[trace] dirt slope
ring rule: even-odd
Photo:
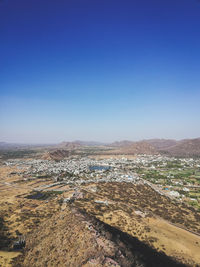
[[[144,141],[137,142],[133,142],[126,141],[122,142],[114,143],[113,147],[113,151],[109,152],[111,153],[111,152],[115,154],[125,154],[129,155],[142,154],[156,154],[158,153],[155,147],[154,147],[150,144]]]
[[[61,149],[56,149],[58,150],[50,151],[45,153],[42,158],[46,160],[61,160],[65,158],[70,156],[70,151]]]
[[[175,262],[175,261],[161,253],[157,252],[138,240],[84,213],[75,208],[63,207],[62,211],[44,223],[28,237],[26,250],[25,253],[25,259],[19,260],[15,265],[28,267],[32,266],[36,267],[49,266],[83,267],[96,266],[102,266],[106,267],[111,266],[120,266],[124,267],[139,266],[185,266]]]
[[[172,156],[181,157],[199,157],[200,155],[200,138],[195,138],[197,139],[188,139],[179,141],[175,146],[169,147],[169,148],[164,150],[164,152],[166,152]]]

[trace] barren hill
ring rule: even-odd
[[[77,140],[73,142],[76,143],[82,146],[102,146],[107,145],[105,143],[96,141],[85,141]]]
[[[167,153],[173,156],[184,157],[200,157],[200,138],[195,138],[197,139],[187,139],[179,141],[176,145],[170,147],[165,149],[163,149],[163,152]]]
[[[101,150],[102,146],[92,142],[89,146],[89,142],[84,143],[80,141],[70,142],[63,142],[58,145],[55,149],[48,152],[42,157],[45,159],[61,160],[64,158],[69,156],[74,153],[84,153],[86,150],[88,154],[93,152],[102,154],[103,153],[111,155],[115,155],[122,154],[128,155],[147,154],[151,155],[158,154],[162,154],[171,156],[184,157],[200,157],[200,137],[195,139],[187,139],[179,141],[174,140],[170,139],[152,139],[135,142],[126,140],[122,141],[117,141],[108,145],[104,146],[105,150]]]
[[[177,144],[178,142],[178,141],[171,139],[151,139],[147,140],[144,140],[148,143],[155,147],[155,148],[159,150],[163,149],[168,148]]]
[[[59,147],[63,147],[61,148],[69,150],[74,150],[80,148],[82,145],[78,142],[63,142],[59,144]]]
[[[50,151],[45,153],[42,158],[46,160],[61,160],[66,157],[70,156],[70,154],[71,154],[69,150],[57,149],[58,150]]]
[[[107,267],[111,266],[120,267],[129,267],[134,266],[138,267],[151,266],[158,267],[163,266],[184,266],[162,253],[156,251],[138,240],[124,233],[117,229],[106,224],[92,216],[75,208],[71,209],[67,207],[63,207],[61,213],[56,214],[49,220],[45,222],[28,237],[24,258],[21,259],[21,262],[17,262],[15,266],[33,266],[37,267],[46,266],[60,266],[73,267],[77,266],[88,267],[92,266],[97,267]]]
[[[112,143],[108,146],[115,147],[123,147],[128,146],[134,144],[134,142],[132,141],[124,140],[122,141],[117,141],[113,143]]]
[[[132,144],[128,146],[123,148],[122,150],[127,154],[156,154],[157,152],[155,148],[151,145],[146,142],[142,141],[141,142],[137,142]]]
[[[136,142],[127,141],[124,141],[120,142],[114,143],[114,148],[115,148],[114,152],[116,153],[127,154],[157,154],[157,150],[150,144],[144,141]]]
[[[132,154],[158,154],[156,153],[171,155],[169,156],[186,157],[200,157],[200,138],[195,138],[197,139],[187,139],[178,141],[171,139],[151,139],[137,142],[127,141],[128,140],[123,141],[115,142],[109,145],[112,147],[115,149],[115,153]]]
[[[77,142],[62,142],[53,150],[51,150],[45,153],[42,158],[44,159],[51,160],[61,160],[65,158],[70,156],[73,152],[83,146]]]

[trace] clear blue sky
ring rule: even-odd
[[[76,139],[87,140],[111,141],[124,139],[137,140],[147,138],[191,138],[200,136],[200,2],[196,0],[63,0],[56,1],[48,0],[0,0],[0,141],[41,143],[57,142]]]

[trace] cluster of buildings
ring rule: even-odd
[[[118,159],[114,159],[96,160],[86,157],[80,158],[72,158],[64,160],[58,162],[47,160],[35,160],[37,159],[29,160],[11,160],[4,163],[9,166],[16,166],[19,173],[23,174],[25,177],[29,177],[33,179],[39,178],[52,177],[53,181],[59,182],[63,181],[67,184],[74,183],[80,184],[84,183],[97,182],[107,182],[111,181],[120,182],[134,182],[139,180],[138,175],[130,170],[122,168],[124,163],[126,162],[126,158]]]
[[[88,157],[71,157],[57,162],[52,160],[26,159],[25,160],[21,159],[10,160],[4,163],[9,166],[16,166],[17,172],[23,175],[24,179],[33,179],[44,178],[52,179],[54,185],[59,183],[79,185],[84,183],[105,182],[120,182],[143,183],[147,183],[161,194],[165,194],[172,197],[181,198],[181,194],[175,189],[179,187],[187,194],[191,188],[180,179],[173,179],[174,177],[167,168],[171,164],[175,164],[178,162],[177,167],[177,171],[187,168],[193,168],[200,169],[200,160],[196,159],[176,159],[176,158],[158,155],[139,155],[132,158],[120,157],[122,158],[108,158],[99,160]],[[166,186],[159,182],[159,179],[155,181],[156,186],[153,185],[151,180],[145,179],[144,175],[145,171],[163,170],[163,169],[167,170],[167,174],[166,178],[170,180],[170,185]]]

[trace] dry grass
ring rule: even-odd
[[[84,199],[76,201],[75,204],[82,209],[84,209],[89,213],[94,215],[102,221],[119,229],[124,232],[136,237],[140,240],[158,251],[162,251],[168,255],[174,257],[178,260],[186,264],[200,264],[200,257],[198,251],[200,251],[200,236],[193,234],[189,231],[200,233],[200,216],[195,210],[190,208],[183,204],[173,202],[166,197],[160,195],[146,185],[137,185],[113,183],[104,183],[97,186],[98,189],[96,193],[90,192],[88,186],[82,187],[83,192],[85,192]],[[110,205],[99,204],[95,203],[95,199],[107,200]],[[146,215],[145,219],[134,211],[139,211]],[[178,228],[180,226],[188,230]]]
[[[84,210],[107,224],[115,227],[146,244],[157,251],[161,251],[171,256],[184,263],[192,265],[196,264],[200,264],[200,259],[198,251],[200,251],[200,237],[177,227],[180,226],[194,232],[200,233],[200,215],[195,210],[177,202],[173,202],[166,197],[158,194],[147,185],[133,185],[130,183],[106,183],[86,185],[81,186],[80,189],[84,194],[84,198],[78,200],[72,205],[67,208],[63,206],[64,214],[57,215],[60,211],[60,206],[58,201],[61,196],[44,201],[24,198],[32,192],[33,188],[44,184],[48,184],[51,181],[24,181],[22,177],[18,175],[11,175],[11,172],[15,172],[15,167],[0,167],[0,215],[4,220],[3,224],[5,231],[1,234],[7,237],[8,243],[0,252],[0,265],[10,266],[12,261],[18,254],[8,251],[19,232],[28,238],[28,244],[24,266],[79,266],[90,266],[90,259],[95,256],[96,266],[108,266],[103,255],[107,253],[112,256],[112,250],[116,248],[109,238],[104,241],[105,249],[112,249],[101,254],[102,248],[100,250],[96,238],[86,229],[85,231],[86,224],[80,223],[80,219],[70,210],[74,205],[82,210]],[[73,194],[73,190],[66,186],[69,190],[62,195],[67,198]],[[95,200],[107,200],[109,204],[107,205],[95,203]],[[143,217],[135,213],[137,210],[147,215]],[[89,188],[93,186],[98,189],[95,193]],[[71,265],[65,265],[66,256]],[[40,253],[45,247],[45,254]],[[65,218],[65,223],[61,217]],[[33,252],[33,256],[28,254]],[[28,265],[29,260],[32,265]],[[103,264],[102,256],[105,261]],[[57,255],[61,255],[60,259]],[[61,230],[57,232],[60,227]],[[78,250],[77,254],[74,252]]]
[[[47,203],[43,202],[45,201],[32,200],[24,198],[28,193],[32,192],[35,181],[30,181],[28,182],[23,180],[22,176],[18,175],[10,175],[17,170],[13,167],[9,167],[1,166],[0,169],[0,216],[3,220],[3,229],[1,233],[1,237],[4,242],[1,241],[0,254],[0,266],[10,266],[12,260],[20,253],[10,252],[9,251],[12,247],[13,242],[17,239],[19,233],[20,233],[26,236],[36,228],[37,228],[39,224],[52,216],[60,207],[57,201],[51,200]],[[44,184],[45,182],[40,181],[41,184]]]

